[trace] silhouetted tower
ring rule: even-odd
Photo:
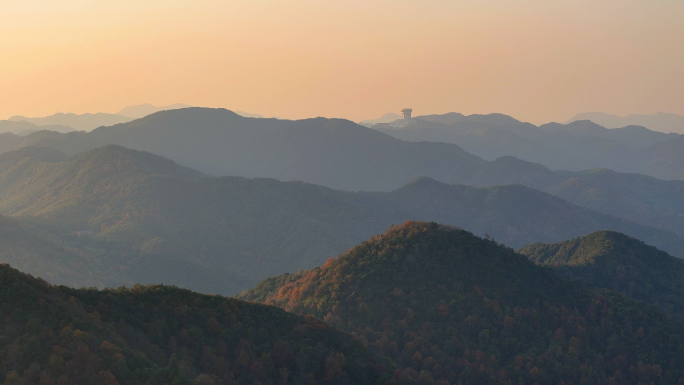
[[[405,108],[401,110],[403,120],[409,120],[411,119],[412,109],[410,108]]]

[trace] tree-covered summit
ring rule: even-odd
[[[612,231],[601,231],[567,241],[550,244],[536,243],[520,249],[520,253],[526,255],[533,261],[541,265],[552,267],[563,277],[569,279],[579,279],[600,288],[608,289],[624,293],[629,297],[657,305],[679,317],[684,317],[684,260],[672,256],[637,239]]]
[[[596,293],[576,281],[565,281],[549,268],[535,265],[524,256],[487,239],[482,239],[462,230],[423,222],[407,222],[369,240],[316,269],[270,279],[242,294],[241,298],[276,305],[296,313],[313,315],[350,333],[362,341],[374,352],[389,358],[398,368],[393,377],[393,383],[476,384],[560,384],[677,383],[684,375],[684,363],[675,358],[684,355],[684,327],[654,308],[610,292]]]

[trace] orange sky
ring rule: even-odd
[[[500,112],[534,123],[567,120],[577,112],[598,111],[617,114],[667,112],[684,114],[684,1],[676,0],[567,0],[470,1],[440,0],[308,0],[194,0],[121,0],[113,2],[78,0],[0,0],[0,120],[13,115],[42,116],[60,112],[115,112],[127,105],[146,103],[161,105],[176,103],[226,108],[285,118],[340,117],[356,120],[369,119],[410,106],[416,115],[454,111],[468,114]]]

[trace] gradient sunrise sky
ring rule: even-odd
[[[567,120],[577,112],[600,111],[616,114],[667,112],[684,114],[684,0],[561,1],[543,0],[498,1],[376,0],[315,1],[237,0],[230,1],[122,0],[109,2],[78,0],[0,0],[0,120],[12,115],[43,116],[59,112],[115,112],[127,105],[146,103],[161,105],[176,103],[226,108],[292,119],[319,116],[364,120],[411,106],[415,115],[455,111],[468,114],[500,112],[534,123]]]

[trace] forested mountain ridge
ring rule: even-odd
[[[529,257],[535,263],[553,268],[563,277],[569,279],[579,279],[600,288],[608,289],[623,293],[629,297],[657,305],[680,318],[684,317],[684,260],[676,258],[641,241],[616,232],[603,231],[566,241],[553,244],[531,244],[517,251]]]
[[[207,293],[235,294],[270,276],[316,266],[393,224],[412,219],[431,220],[459,226],[482,235],[486,233],[513,248],[536,242],[556,242],[604,229],[612,229],[640,238],[677,256],[684,255],[684,240],[675,234],[578,207],[553,196],[518,185],[479,188],[446,184],[423,177],[397,190],[386,193],[358,193],[339,191],[300,182],[280,182],[271,179],[221,178],[207,177],[158,156],[117,146],[108,146],[67,158],[52,149],[31,147],[0,155],[0,213],[10,214],[50,233],[65,246],[76,250],[92,263],[81,265],[81,269],[88,269],[105,284],[169,283]],[[49,281],[61,283],[73,282],[67,277],[60,277],[57,270]],[[44,276],[44,271],[27,265],[24,271]]]
[[[5,265],[0,265],[0,337],[0,381],[6,384],[67,384],[90,385],[145,384],[149,385],[178,384],[196,385],[261,383],[266,384],[289,384],[304,383],[337,384],[345,381],[357,384],[377,384],[384,369],[361,345],[342,333],[312,318],[302,318],[273,307],[254,304],[218,296],[203,295],[169,286],[139,286],[99,291],[92,289],[74,289],[52,286],[43,281],[21,273]]]
[[[270,279],[241,294],[239,298],[276,305],[295,313],[311,315],[352,334],[375,352],[391,359],[398,367],[393,376],[399,385],[418,382],[440,384],[523,383],[594,383],[623,384],[684,382],[684,365],[673,357],[684,355],[684,326],[641,302],[629,300],[610,292],[596,294],[579,283],[561,279],[551,269],[535,265],[525,257],[492,241],[479,238],[465,231],[429,223],[409,222],[376,236],[316,269]]]

